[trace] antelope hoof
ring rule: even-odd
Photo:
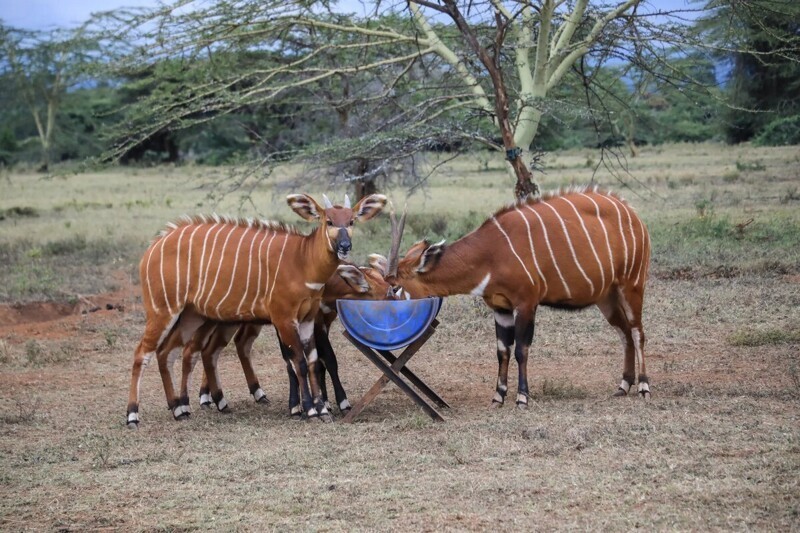
[[[217,408],[219,412],[224,413],[226,414],[231,412],[231,410],[227,401],[224,397],[217,404]]]
[[[345,414],[351,411],[352,407],[352,406],[349,401],[350,400],[344,399],[339,405],[339,409],[342,414]]]
[[[303,412],[301,407],[298,405],[295,406],[290,408],[290,418],[293,420],[298,421],[302,420],[303,416]]]
[[[136,412],[132,412],[128,413],[126,421],[126,425],[127,429],[134,430],[138,429],[139,419],[138,411]]]
[[[201,394],[200,397],[200,405],[202,409],[206,409],[210,408],[213,402],[212,401],[210,395],[206,394]]]
[[[333,416],[329,413],[323,413],[325,414],[321,414],[317,417],[321,422],[326,423],[332,423],[334,420]]]
[[[651,399],[651,395],[648,382],[640,380],[638,387],[638,392],[640,397],[645,400],[649,401]]]
[[[179,405],[172,410],[173,416],[176,421],[182,420],[187,418],[190,414],[188,406],[183,405]]]
[[[613,397],[623,397],[627,395],[627,391],[621,388],[618,388],[616,392],[613,395]]]
[[[259,388],[253,393],[253,397],[255,401],[255,402],[263,405],[267,405],[270,403],[269,400],[266,395],[261,388]]]
[[[516,405],[517,410],[524,411],[528,409],[528,404],[524,402],[517,402]]]
[[[491,405],[490,404],[490,409],[499,409],[503,407],[504,403],[493,399]]]
[[[176,421],[185,421],[189,420],[191,413],[187,411],[182,413],[175,418]]]
[[[139,421],[130,421],[128,423],[127,421],[126,428],[129,430],[138,430]]]

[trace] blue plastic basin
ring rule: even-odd
[[[349,334],[360,342],[374,349],[392,350],[404,347],[412,343],[423,334],[436,316],[441,306],[442,298],[433,297],[413,300],[355,300],[343,299],[337,300],[337,307],[340,320]]]

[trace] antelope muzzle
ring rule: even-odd
[[[346,260],[349,258],[349,254],[352,247],[351,238],[346,228],[340,228],[338,232],[335,244],[337,255],[340,260]]]

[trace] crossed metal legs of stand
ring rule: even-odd
[[[355,346],[377,367],[385,374],[380,377],[361,399],[354,404],[351,410],[341,421],[348,423],[353,422],[355,418],[367,405],[373,401],[390,380],[393,382],[435,421],[445,421],[440,413],[416,392],[401,376],[405,376],[421,393],[425,395],[439,407],[449,408],[450,406],[409,369],[405,366],[412,356],[419,350],[435,331],[438,321],[434,320],[425,332],[415,341],[411,344],[396,358],[389,350],[375,350],[359,342],[346,331],[343,332],[346,338]]]

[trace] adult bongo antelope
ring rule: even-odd
[[[643,351],[645,340],[641,319],[644,291],[649,269],[650,241],[647,229],[631,207],[618,196],[594,187],[582,187],[522,200],[497,212],[474,231],[448,246],[421,241],[413,245],[397,265],[396,273],[388,272],[387,281],[406,290],[407,296],[470,294],[481,296],[494,311],[499,369],[493,405],[501,406],[505,401],[510,350],[516,342],[514,354],[519,368],[517,406],[526,407],[529,395],[527,375],[528,352],[533,339],[535,315],[538,305],[575,310],[596,304],[609,323],[620,332],[625,351],[622,381],[615,395],[624,396],[635,382],[635,361],[639,365],[638,393],[648,400],[650,393]],[[372,255],[371,265],[385,269],[385,259]]]
[[[317,356],[314,344],[313,327],[324,285],[335,271],[340,261],[348,259],[354,220],[366,221],[378,214],[386,203],[385,195],[373,195],[363,198],[352,209],[347,198],[344,206],[334,206],[326,199],[324,209],[305,193],[287,196],[287,203],[299,215],[309,221],[319,220],[318,228],[306,236],[284,225],[272,222],[214,217],[186,217],[170,225],[153,241],[140,262],[140,273],[146,319],[145,332],[135,351],[126,420],[129,427],[138,427],[139,389],[143,368],[156,354],[169,408],[177,418],[184,412],[173,386],[172,367],[183,346],[207,319],[222,321],[269,321],[274,325],[283,341],[291,351],[291,362],[298,377],[303,395],[303,406],[308,416],[326,415],[314,374],[310,373],[310,395],[306,381],[307,368],[313,371]],[[165,341],[174,327],[179,330],[178,341],[167,345]]]
[[[213,401],[221,412],[228,406],[223,394],[217,371],[217,363],[220,352],[233,338],[250,392],[256,402],[267,403],[266,396],[261,388],[250,361],[251,349],[264,324],[252,322],[240,323],[226,323],[208,320],[183,348],[181,390],[180,400],[185,409],[181,416],[189,416],[189,399],[188,392],[192,372],[198,359],[202,357],[205,370],[200,390],[200,406],[210,406]],[[338,374],[338,363],[328,336],[330,326],[337,316],[335,301],[342,298],[381,299],[393,296],[390,287],[380,272],[372,268],[344,264],[339,267],[323,288],[320,309],[315,320],[314,329],[315,344],[321,365],[316,365],[317,379],[325,407],[330,410],[325,382],[326,371],[330,374],[337,405],[342,413],[351,407]],[[279,340],[282,354],[286,360],[290,383],[289,408],[291,416],[299,417],[303,413],[299,396],[299,385],[290,360],[290,350]],[[177,329],[171,335],[176,335]]]

